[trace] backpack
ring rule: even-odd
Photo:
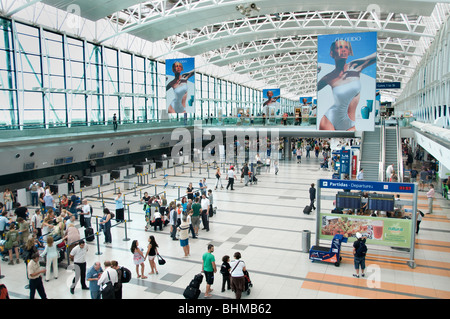
[[[362,257],[366,255],[367,251],[367,247],[366,245],[363,241],[359,241],[359,244],[356,250],[356,255]]]
[[[122,272],[121,281],[123,283],[128,283],[131,279],[132,278],[132,274],[130,270],[124,267],[121,267]]]
[[[10,299],[9,295],[8,290],[4,284],[0,284],[0,299]]]
[[[34,182],[31,187],[31,191],[36,192],[37,192],[38,189],[36,184]]]

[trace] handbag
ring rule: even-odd
[[[108,277],[110,281],[106,283],[102,286],[101,293],[102,299],[115,299],[115,290],[114,286],[111,281],[109,273],[107,273]]]
[[[165,259],[158,254],[157,253],[158,260],[158,264],[160,265],[164,265],[166,263]]]

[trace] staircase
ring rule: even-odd
[[[376,126],[374,131],[364,131],[362,137],[362,146],[361,153],[360,168],[364,168],[364,180],[373,181],[380,181],[379,172],[379,167],[381,160],[381,130],[380,126]]]

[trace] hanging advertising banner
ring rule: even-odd
[[[268,119],[273,119],[280,116],[280,105],[278,101],[281,97],[280,92],[281,92],[280,88],[276,88],[278,89],[264,89],[263,92],[263,111]]]
[[[300,102],[302,110],[302,117],[304,120],[308,120],[309,118],[310,112],[312,108],[312,97],[301,97],[300,100]]]
[[[366,244],[371,244],[394,247],[402,247],[406,248],[410,247],[411,241],[411,225],[412,221],[409,219],[372,217],[360,215],[346,215],[327,213],[320,213],[320,239],[332,240],[335,234],[341,234],[349,238],[349,242],[356,240],[357,231],[367,238]]]
[[[168,113],[194,113],[195,111],[194,101],[195,85],[195,58],[183,58],[179,59],[166,59],[166,104]]]
[[[318,65],[317,130],[362,131],[373,131],[375,127],[374,123],[375,115],[374,106],[376,83],[377,32],[372,32],[362,33],[335,34],[318,36]]]

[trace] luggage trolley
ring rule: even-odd
[[[332,263],[337,267],[339,266],[342,259],[340,255],[341,243],[347,243],[348,238],[340,234],[336,234],[333,238],[331,248],[327,247],[319,246],[312,246],[309,253],[309,258],[312,262],[317,261],[321,261],[325,262]]]

